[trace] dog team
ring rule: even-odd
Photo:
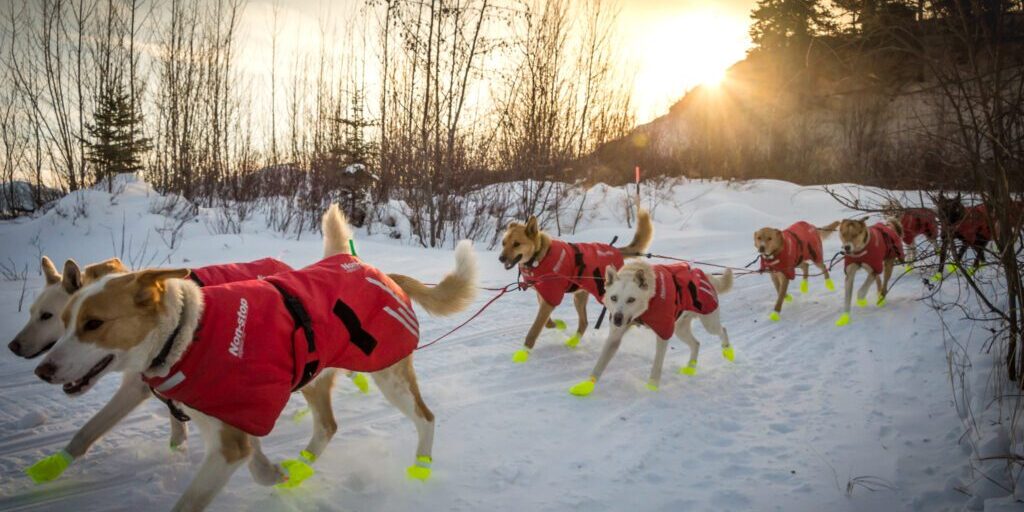
[[[409,477],[427,479],[431,473],[434,417],[419,391],[412,356],[419,342],[419,323],[411,303],[416,302],[430,315],[447,316],[466,310],[476,297],[478,276],[476,258],[468,241],[457,244],[454,269],[433,287],[405,275],[384,273],[351,254],[351,231],[336,204],[323,217],[324,259],[297,271],[274,259],[190,269],[154,269],[131,272],[116,258],[82,268],[69,259],[60,273],[46,256],[41,261],[46,284],[30,308],[31,318],[8,347],[27,360],[46,354],[34,373],[45,382],[62,385],[66,395],[84,394],[106,373],[122,372],[122,383],[109,402],[78,431],[63,450],[36,463],[25,472],[37,482],[55,479],[109,430],[151,395],[166,403],[171,413],[171,448],[181,445],[187,437],[186,421],[195,421],[207,450],[201,465],[174,510],[203,510],[243,463],[259,485],[295,486],[314,473],[311,467],[337,431],[330,395],[339,370],[365,391],[368,372],[387,400],[414,423],[419,439]],[[605,344],[589,378],[569,388],[572,395],[589,396],[632,325],[647,326],[656,334],[655,356],[646,387],[656,391],[659,386],[669,340],[675,335],[690,348],[690,357],[679,373],[695,376],[700,345],[691,328],[694,318],[720,340],[724,359],[734,360],[735,352],[720,317],[719,296],[733,288],[733,272],[712,277],[686,263],[652,264],[642,259],[655,235],[649,212],[639,209],[634,239],[626,246],[559,241],[540,229],[537,218],[507,226],[498,260],[509,270],[518,266],[524,281],[535,289],[540,307],[513,362],[526,363],[543,327],[565,329],[550,313],[571,293],[579,322],[566,344],[576,347],[588,327],[586,306],[590,295],[607,308],[610,324]],[[770,320],[777,321],[798,267],[802,273],[801,292],[808,292],[809,266],[818,268],[829,291],[834,289],[821,244],[833,231],[839,231],[846,274],[843,311],[836,325],[849,324],[855,274],[866,272],[856,298],[862,308],[872,281],[877,285],[877,306],[883,306],[895,264],[904,260],[904,246],[913,260],[916,237],[925,236],[939,252],[941,279],[947,246],[960,242],[956,262],[972,247],[979,266],[991,232],[985,207],[964,207],[958,198],[938,197],[937,211],[889,206],[887,220],[868,226],[866,218],[841,220],[820,228],[801,221],[783,230],[767,227],[753,233],[763,272],[769,272],[777,294]],[[270,433],[293,391],[301,391],[314,417],[313,436],[297,458],[274,464],[260,449],[260,437]]]

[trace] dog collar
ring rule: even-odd
[[[174,344],[174,342],[180,333],[182,326],[185,313],[185,309],[183,305],[179,321],[170,335],[166,340],[157,356],[152,360],[148,370],[151,370],[163,366]]]

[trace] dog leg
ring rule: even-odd
[[[858,307],[867,307],[867,301],[866,297],[871,285],[874,283],[880,288],[881,284],[879,275],[875,274],[870,267],[865,266],[864,269],[866,273],[866,277],[859,288],[857,295],[857,303]]]
[[[721,323],[720,316],[720,309],[716,309],[715,311],[707,315],[701,315],[699,317],[704,328],[711,334],[719,337],[721,341],[722,351],[723,357],[730,361],[734,361],[734,351],[729,338],[727,330]]]
[[[172,450],[176,450],[184,444],[187,440],[188,432],[186,423],[180,421],[172,416],[170,419],[170,425],[171,429],[169,445]]]
[[[648,389],[652,391],[657,391],[659,386],[668,344],[668,340],[658,337],[656,343],[656,351],[647,386]]]
[[[773,277],[777,276],[777,298],[773,312],[770,316],[771,321],[779,321],[782,306],[785,301],[790,298],[787,292],[788,291],[789,279],[784,275],[780,273],[774,273]]]
[[[692,321],[694,314],[690,312],[684,312],[676,324],[675,335],[690,347],[690,358],[687,365],[680,368],[680,373],[691,376],[696,375],[700,343],[695,337],[692,332]]]
[[[802,269],[803,273],[803,278],[800,285],[800,290],[803,295],[809,292],[809,285],[808,281],[809,277],[809,264],[805,261],[800,264],[800,268]]]
[[[588,326],[587,312],[586,311],[589,294],[584,290],[579,290],[573,294],[574,304],[578,317],[578,326],[575,334],[566,341],[566,346],[573,348],[577,346],[582,338]]]
[[[549,319],[554,307],[545,301],[541,300],[535,320],[528,332],[526,338],[523,348],[515,352],[513,356],[513,362],[519,363],[523,363],[528,360],[530,351],[532,350],[541,331],[545,324]]]
[[[205,509],[228,481],[232,475],[252,454],[251,440],[247,434],[220,421],[192,409],[188,409],[188,414],[196,423],[200,430],[206,450],[203,462],[184,493],[179,499],[172,510],[176,512],[197,511]]]
[[[825,280],[825,286],[828,291],[834,291],[835,287],[833,282],[830,276],[830,272],[827,265],[823,262],[821,263],[815,263],[815,265],[822,273]]]
[[[337,369],[327,368],[315,379],[300,390],[308,404],[313,416],[314,430],[313,435],[305,449],[301,451],[297,458],[283,461],[280,465],[287,474],[286,482],[280,483],[282,488],[293,488],[298,486],[316,472],[311,466],[320,456],[337,431],[337,425],[333,412],[331,400],[331,394],[337,373]]]
[[[596,383],[600,378],[612,358],[620,347],[622,339],[629,325],[619,327],[611,327],[601,354],[590,376],[587,380],[578,383],[570,388],[570,393],[577,396],[587,396],[592,392]]]
[[[844,326],[848,324],[850,320],[850,311],[853,293],[854,283],[854,279],[857,271],[860,267],[860,264],[855,263],[845,267],[844,309],[842,314],[835,324],[838,326]]]
[[[545,323],[545,328],[550,329],[565,330],[566,327],[565,322],[560,320],[551,318],[550,314]],[[536,293],[539,305],[543,305],[545,301],[540,293]]]
[[[250,440],[253,452],[248,464],[248,468],[253,479],[258,484],[264,486],[268,486],[285,483],[289,480],[289,476],[283,471],[282,466],[272,463],[262,450],[259,437],[251,437]]]
[[[420,394],[411,355],[401,361],[384,370],[372,374],[374,380],[388,401],[397,408],[414,423],[418,434],[418,441],[415,464],[407,469],[407,475],[423,481],[431,475],[432,451],[435,424],[434,416],[424,402]]]
[[[138,376],[125,374],[122,379],[121,385],[109,402],[86,423],[73,437],[63,450],[40,460],[26,469],[26,474],[37,483],[54,480],[59,477],[74,460],[84,455],[95,442],[151,395],[149,388]],[[176,421],[172,420],[172,449],[174,440],[173,429]]]
[[[895,260],[885,260],[883,268],[883,277],[878,290],[878,299],[876,303],[878,307],[884,306],[889,288],[889,285],[892,273],[895,266]]]

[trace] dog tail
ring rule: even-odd
[[[325,258],[339,254],[351,254],[350,240],[352,239],[351,232],[346,219],[337,204],[331,204],[323,216],[322,221],[322,227]]]
[[[635,233],[633,239],[627,246],[620,248],[620,252],[626,257],[636,257],[645,253],[650,245],[653,238],[654,230],[650,213],[645,208],[639,208],[637,215],[637,224]]]
[[[478,271],[476,257],[469,240],[460,241],[455,250],[455,268],[449,273],[436,286],[429,286],[411,277],[399,274],[389,274],[390,278],[396,282],[412,299],[418,303],[429,313],[436,316],[447,316],[463,311],[471,305],[477,293]]]
[[[833,233],[837,230],[840,224],[840,221],[835,221],[825,226],[817,227],[817,231],[822,241],[826,240]]]
[[[718,294],[723,294],[728,293],[732,289],[734,281],[734,276],[731,269],[726,269],[722,276],[709,276],[709,279],[714,287]]]

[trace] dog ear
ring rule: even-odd
[[[102,262],[87,266],[84,271],[85,281],[92,282],[104,276],[114,273],[124,273],[128,271],[127,267],[117,258],[112,258]]]
[[[537,235],[539,231],[538,222],[536,216],[531,215],[526,224],[525,229],[525,234],[529,237],[533,237]]]
[[[605,271],[605,287],[609,286],[615,282],[618,278],[617,271],[613,265],[607,265]]]
[[[859,222],[864,223],[866,223],[870,219],[870,215],[866,215],[856,220]]]
[[[41,262],[41,269],[44,275],[47,285],[55,284],[61,281],[62,277],[51,260],[47,257],[43,255]]]
[[[525,226],[521,223],[516,221],[512,221],[508,224],[507,229],[523,228]]]
[[[182,279],[187,278],[190,273],[189,269],[180,268],[178,269],[155,269],[138,272],[134,276],[135,283],[137,287],[134,298],[136,304],[143,306],[149,306],[157,304],[165,287],[165,281],[169,279]]]
[[[639,270],[634,274],[634,279],[637,285],[640,289],[647,290],[648,286],[647,280],[644,272]]]
[[[82,287],[82,277],[80,269],[76,262],[71,259],[65,261],[63,272],[63,279],[62,283],[64,288],[67,293],[72,294]]]

